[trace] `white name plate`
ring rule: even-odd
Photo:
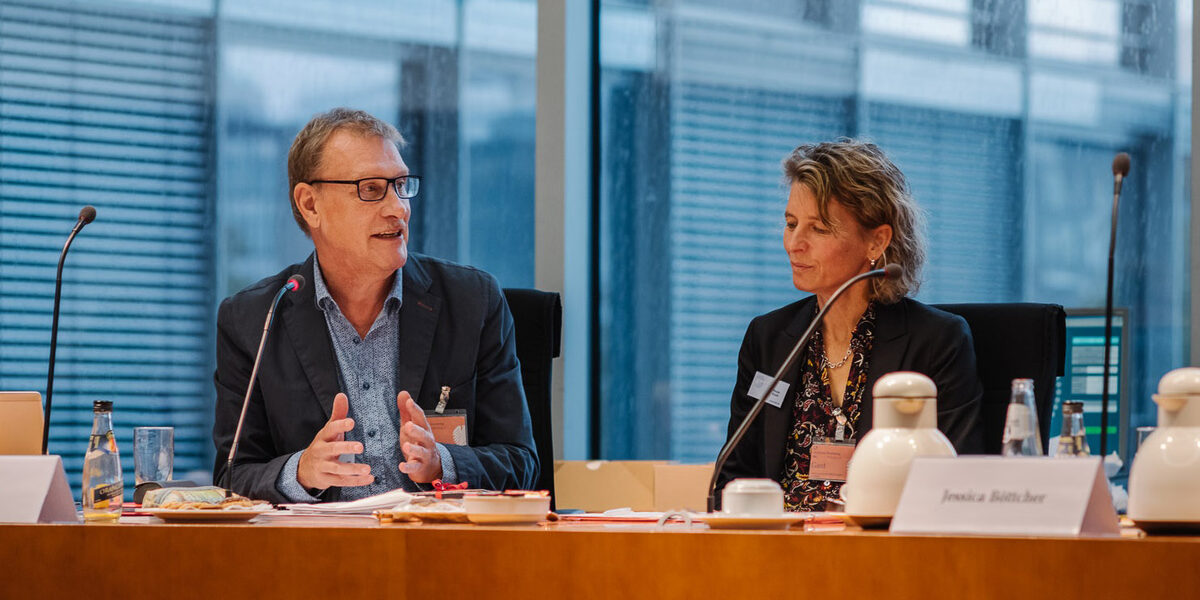
[[[73,498],[66,479],[61,457],[56,455],[40,456],[19,456],[7,455],[0,458],[0,523],[32,523],[79,522]]]
[[[892,533],[952,533],[993,535],[1088,536],[1119,535],[1119,526],[1100,458],[980,457],[919,457],[914,460],[890,528]]]

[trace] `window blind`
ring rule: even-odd
[[[906,177],[918,206],[925,212],[927,224],[927,260],[918,297],[941,302],[1009,302],[1021,299],[1021,267],[1023,171],[1019,158],[1022,152],[1019,123],[1016,119],[880,103],[868,103],[869,137],[881,146]]]
[[[76,495],[90,428],[92,400],[111,400],[127,486],[133,483],[132,427],[146,425],[175,426],[175,477],[211,466],[212,271],[211,122],[213,27],[208,18],[94,7],[86,3],[0,1],[0,389],[45,391],[55,267],[63,243],[83,204],[95,205],[99,217],[76,238],[65,268],[49,450],[61,455]]]
[[[787,190],[782,181],[780,162],[798,143],[832,139],[846,132],[851,115],[849,102],[841,98],[680,82],[672,111],[670,251],[670,268],[671,458],[689,462],[706,462],[714,459],[725,439],[738,350],[750,319],[804,297],[793,287],[782,237]]]

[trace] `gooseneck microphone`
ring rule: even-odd
[[[231,495],[232,475],[233,465],[250,399],[271,325],[272,325],[276,309],[283,296],[290,291],[294,292],[302,289],[306,283],[304,277],[298,273],[290,276],[286,282],[278,291],[273,298],[266,316],[263,329],[244,397],[243,403],[227,459],[224,486],[227,498]]]
[[[84,227],[95,219],[97,212],[93,206],[87,205],[80,210],[77,221],[69,235],[60,254],[57,269],[53,307],[52,325],[45,404],[44,409],[43,436],[41,451],[43,455],[47,454],[48,448],[48,437],[52,406],[52,396],[56,354],[56,344],[59,320],[63,269],[67,253],[75,237]]]
[[[825,315],[831,306],[851,287],[862,280],[874,278],[897,279],[903,272],[903,268],[897,264],[890,264],[883,268],[862,273],[848,280],[838,288],[816,315],[784,361],[772,380],[744,418],[739,426],[721,450],[716,461],[708,490],[707,503],[707,511],[711,513],[715,508],[716,485],[719,475],[732,452],[742,439],[777,385],[798,358],[815,330],[822,322]]]
[[[1112,163],[1112,170],[1114,181],[1113,201],[1107,271],[1103,370],[1100,439],[1100,456],[1104,457],[1107,453],[1109,393],[1110,364],[1113,312],[1114,262],[1115,247],[1117,238],[1118,210],[1123,181],[1128,174],[1131,166],[1131,159],[1128,153],[1122,152],[1116,155]]]

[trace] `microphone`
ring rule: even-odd
[[[1115,155],[1112,165],[1112,170],[1114,177],[1114,194],[1119,194],[1120,192],[1123,180],[1128,174],[1131,166],[1131,159],[1128,153],[1122,152]]]
[[[278,290],[271,303],[267,313],[261,337],[244,397],[243,403],[227,460],[224,485],[226,497],[231,496],[232,474],[233,466],[251,394],[254,386],[270,328],[273,322],[275,311],[282,297],[289,291],[295,292],[303,289],[305,282],[303,276],[297,273],[290,276],[284,285]]]
[[[77,220],[68,237],[60,254],[57,269],[53,307],[52,325],[45,405],[44,410],[43,436],[41,453],[46,456],[48,449],[48,436],[52,406],[53,381],[56,357],[56,342],[58,329],[61,297],[62,273],[67,253],[75,237],[84,227],[95,219],[97,212],[93,206],[87,205],[81,209]]]
[[[1111,342],[1113,314],[1114,258],[1117,235],[1118,213],[1119,201],[1124,178],[1128,175],[1131,165],[1130,155],[1121,151],[1114,158],[1112,165],[1114,180],[1113,202],[1107,270],[1103,372],[1101,408],[1100,453],[1102,459],[1107,453],[1109,389]]]
[[[716,461],[708,489],[707,504],[707,511],[711,513],[715,508],[716,485],[720,473],[732,452],[744,436],[779,382],[798,358],[814,331],[821,323],[829,308],[841,297],[843,293],[856,283],[863,280],[874,278],[895,279],[901,276],[903,269],[900,265],[894,263],[882,268],[862,273],[848,280],[839,287],[816,315],[784,361],[774,377],[720,452]]]

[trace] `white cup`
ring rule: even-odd
[[[742,478],[733,481],[726,485],[722,493],[722,512],[731,515],[752,515],[775,516],[784,514],[784,499],[783,490],[777,482],[771,479],[756,479]]]

